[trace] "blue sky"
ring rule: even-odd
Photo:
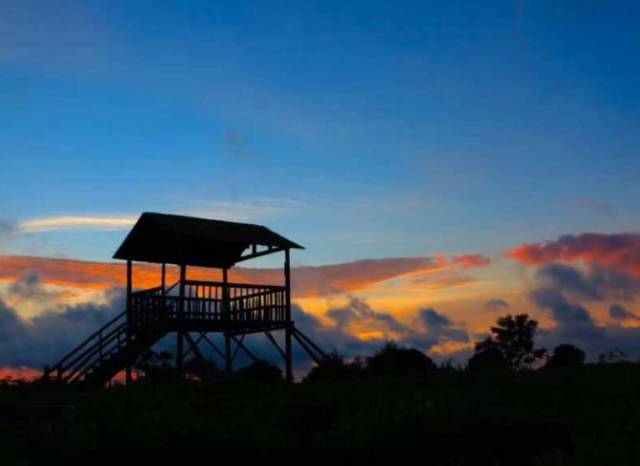
[[[637,229],[640,124],[638,3],[630,2],[317,2],[255,4],[251,2],[19,2],[0,5],[0,165],[0,219],[17,223],[58,216],[135,216],[142,211],[181,212],[265,223],[309,248],[297,258],[304,264],[322,264],[371,257],[412,256],[437,253],[495,252],[525,242],[555,238],[562,233],[586,231],[614,232]],[[126,231],[62,231],[23,235],[0,243],[0,252],[107,260]]]

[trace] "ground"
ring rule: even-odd
[[[222,456],[233,455],[235,463],[276,460],[281,463],[321,464],[352,459],[359,464],[510,465],[635,465],[640,459],[640,364],[622,363],[511,373],[472,374],[447,368],[427,374],[402,377],[363,376],[357,379],[290,385],[234,378],[208,384],[139,382],[131,386],[89,391],[79,388],[5,384],[0,390],[0,440],[3,444],[3,464],[115,464],[135,460],[145,464],[211,463]]]

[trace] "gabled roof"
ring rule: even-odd
[[[140,217],[113,257],[119,259],[158,263],[179,264],[219,268],[230,267],[243,258],[243,252],[253,245],[271,248],[275,251],[292,248],[304,249],[303,247],[261,225],[249,224],[184,216],[145,212]]]

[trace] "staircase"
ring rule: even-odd
[[[132,328],[130,338],[127,338],[127,315],[126,310],[107,323],[52,367],[47,367],[44,372],[44,379],[63,383],[80,382],[93,386],[103,386],[127,366],[135,363],[139,356],[167,333],[166,326],[162,325],[162,321],[158,320],[152,325],[148,325],[144,327]]]

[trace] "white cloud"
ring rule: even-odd
[[[138,217],[128,216],[55,216],[57,217],[36,218],[19,223],[17,230],[21,233],[36,233],[56,231],[105,231],[127,229],[131,227],[136,221]]]

